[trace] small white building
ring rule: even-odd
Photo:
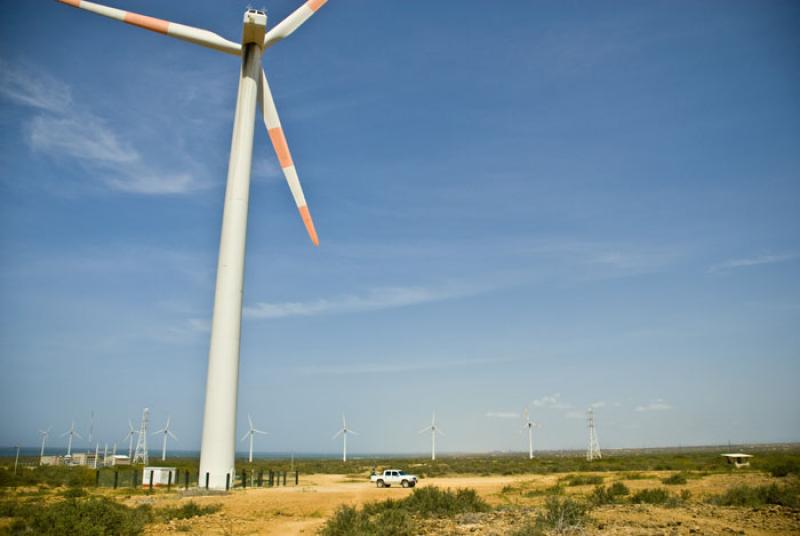
[[[149,486],[150,484],[151,472],[152,474],[152,482],[153,486],[167,486],[171,481],[172,485],[176,484],[177,470],[175,467],[151,467],[153,466],[143,468],[143,475],[142,482],[143,486]]]
[[[131,459],[126,455],[113,455],[105,459],[105,465],[110,466],[131,465]]]
[[[737,468],[750,466],[749,459],[754,456],[746,454],[740,453],[729,453],[727,454],[722,454],[721,456],[726,458],[727,463],[733,465]]]

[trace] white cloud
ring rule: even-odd
[[[634,411],[638,412],[665,411],[672,409],[672,406],[667,403],[662,399],[658,399],[647,404],[637,406]]]
[[[780,255],[763,255],[747,258],[731,259],[709,267],[707,271],[711,273],[728,271],[734,269],[766,264],[772,264],[797,258],[798,254],[782,254]]]
[[[487,411],[485,415],[490,418],[511,419],[515,419],[520,417],[520,414],[516,412],[504,411]]]
[[[303,302],[280,302],[276,303],[260,302],[254,305],[245,307],[244,313],[247,318],[261,319],[282,318],[298,316],[311,316],[329,314],[355,313],[408,306],[440,301],[462,297],[478,293],[481,289],[450,286],[445,286],[441,288],[409,287],[384,287],[372,289],[363,295],[346,295],[331,299],[321,299]]]
[[[36,109],[36,114],[26,122],[27,140],[33,150],[52,158],[74,159],[107,188],[113,191],[151,195],[187,193],[210,185],[185,169],[193,167],[188,162],[181,172],[160,171],[127,140],[122,132],[109,126],[109,122],[90,111],[82,109],[73,99],[68,85],[47,75],[0,62],[0,95],[16,103]]]
[[[555,393],[551,395],[546,395],[538,399],[532,401],[532,405],[535,407],[545,408],[562,409],[568,409],[572,407],[572,405],[568,403],[562,402],[560,393]]]

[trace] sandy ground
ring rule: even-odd
[[[147,535],[170,533],[221,535],[291,535],[316,533],[340,504],[359,505],[367,502],[406,497],[412,491],[396,487],[380,490],[367,481],[354,479],[341,475],[309,475],[301,478],[299,486],[237,490],[227,495],[182,497],[174,495],[134,496],[127,500],[129,504],[149,503],[156,507],[179,504],[191,500],[204,504],[220,504],[223,508],[217,513],[199,518],[149,526]],[[736,484],[758,485],[775,481],[767,476],[718,474],[690,480],[686,485],[669,487],[675,491],[690,489],[693,498],[685,507],[665,508],[646,505],[620,505],[603,507],[593,510],[594,524],[586,529],[588,534],[638,535],[719,534],[745,534],[758,536],[800,534],[800,512],[778,507],[756,509],[714,507],[703,503],[703,496],[717,494]],[[540,497],[530,499],[518,494],[500,492],[505,485],[529,490],[544,489],[555,484],[561,475],[516,475],[508,476],[427,478],[421,481],[419,486],[438,486],[444,488],[473,488],[493,506],[514,505],[513,513],[496,513],[473,515],[466,520],[444,521],[427,532],[434,534],[504,534],[524,517],[532,515],[544,499]],[[670,473],[652,473],[653,479],[623,480],[632,491],[645,488],[662,487],[660,480]],[[593,486],[566,487],[568,494],[588,494]],[[606,484],[623,479],[621,474],[604,473]]]

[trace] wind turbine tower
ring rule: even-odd
[[[46,440],[47,440],[51,427],[47,427],[49,428],[46,430],[40,430],[39,433],[41,434],[42,438],[42,442],[40,454],[40,461],[41,463],[41,458],[44,456]]]
[[[432,449],[432,461],[435,461],[436,457],[436,441],[435,441],[437,433],[445,437],[444,433],[435,422],[435,412],[433,412],[432,420],[430,425],[418,431],[419,435],[428,431],[432,432],[431,433]]]
[[[529,411],[526,407],[524,411],[524,415],[526,422],[524,428],[527,428],[529,448],[529,459],[533,459],[533,448],[532,433],[533,428],[541,426],[540,424],[535,422],[530,419]]]
[[[257,106],[261,107],[264,122],[281,167],[311,241],[317,246],[319,241],[262,65],[264,51],[289,36],[325,4],[327,0],[308,0],[285,19],[267,31],[267,14],[262,10],[248,9],[244,12],[241,41],[234,42],[210,31],[105,6],[84,0],[58,0],[66,4],[148,30],[238,57],[241,64],[224,203],[212,318],[199,472],[212,489],[225,489],[227,481],[235,472],[236,422],[245,250],[254,131]]]
[[[73,436],[77,436],[79,439],[83,439],[80,435],[75,429],[75,423],[76,422],[72,421],[70,429],[61,435],[61,437],[67,436],[69,437],[67,450],[66,457],[71,457],[71,451]]]
[[[129,442],[129,447],[128,456],[129,460],[132,460],[133,454],[133,438],[136,433],[136,431],[132,423],[131,419],[129,419],[129,431],[123,439],[123,441],[128,440]]]
[[[347,461],[347,434],[361,435],[351,429],[348,429],[346,425],[346,420],[344,415],[342,415],[343,426],[333,437],[334,441],[341,434],[343,438],[343,462]]]
[[[154,435],[159,434],[163,434],[162,445],[162,455],[161,460],[165,462],[166,456],[167,436],[171,437],[177,441],[177,437],[169,430],[170,422],[170,418],[168,415],[164,428],[158,430],[153,433]]]
[[[587,421],[589,433],[589,439],[586,457],[587,461],[591,461],[602,458],[596,431],[596,425],[593,410],[593,408],[589,408],[587,412]]]
[[[243,441],[249,437],[249,455],[248,460],[250,464],[253,460],[253,438],[255,433],[267,435],[267,432],[255,429],[250,415],[248,415],[249,431],[240,439]]]
[[[149,408],[144,408],[137,440],[136,448],[130,464],[135,464],[138,460],[146,466],[148,463],[147,434],[149,414]]]

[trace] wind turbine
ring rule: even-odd
[[[524,410],[525,426],[524,424],[523,429],[527,428],[528,435],[529,451],[529,459],[533,459],[533,452],[532,431],[534,427],[540,427],[541,425],[531,420],[530,417],[528,408],[526,407]]]
[[[346,425],[346,420],[344,415],[342,415],[343,426],[333,437],[334,441],[341,434],[343,438],[343,462],[347,462],[347,434],[361,435],[351,429],[348,429]]]
[[[211,489],[225,489],[227,476],[235,473],[236,413],[246,235],[254,127],[257,104],[261,107],[264,123],[295,202],[312,242],[318,246],[318,238],[261,62],[264,51],[289,36],[325,4],[327,0],[308,0],[280,23],[266,31],[267,17],[264,11],[249,9],[245,10],[241,42],[230,41],[210,31],[121,10],[82,0],[58,0],[63,3],[123,22],[241,58],[241,66],[225,196],[212,320],[201,450],[200,471]]]
[[[253,436],[257,433],[266,435],[267,432],[256,429],[254,426],[250,415],[248,413],[248,418],[249,428],[248,432],[242,437],[241,441],[243,441],[249,437],[249,463],[252,463],[253,459]]]
[[[170,422],[170,418],[168,415],[164,428],[160,430],[153,432],[153,435],[159,434],[163,434],[162,445],[162,456],[161,460],[163,461],[166,459],[166,455],[167,437],[171,437],[177,441],[177,437],[169,430]]]
[[[129,431],[126,435],[122,440],[125,441],[126,439],[129,440],[129,454],[128,456],[129,460],[132,460],[133,452],[133,438],[136,432],[136,431],[132,424],[132,420],[129,418]]]
[[[436,457],[436,445],[435,438],[437,433],[443,436],[445,436],[444,432],[436,425],[435,420],[435,412],[433,412],[432,420],[430,425],[418,431],[419,435],[429,430],[431,431],[432,449],[432,461],[435,461]]]
[[[42,438],[42,443],[40,455],[40,460],[41,462],[41,458],[44,456],[45,448],[45,444],[47,439],[49,435],[49,433],[52,427],[48,427],[47,430],[40,430],[39,433],[41,434]]]
[[[68,442],[68,446],[67,450],[66,457],[71,457],[71,449],[73,438],[73,436],[77,436],[79,439],[83,439],[81,435],[75,430],[75,423],[73,419],[70,429],[61,435],[61,437],[69,436]]]

